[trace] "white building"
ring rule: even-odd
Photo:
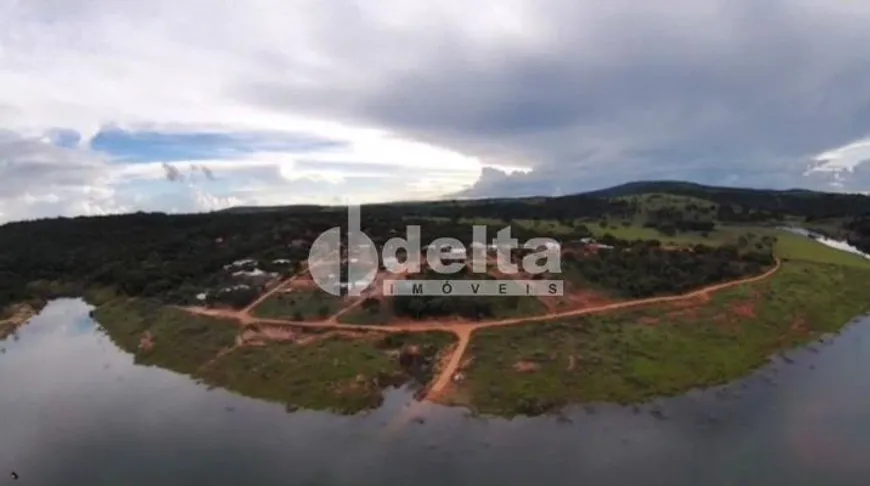
[[[395,266],[400,264],[398,258],[394,257],[384,257],[383,262],[384,266]]]
[[[340,282],[340,288],[344,289],[353,290],[359,290],[357,291],[365,290],[369,286],[371,282],[367,280],[359,280],[352,282]]]

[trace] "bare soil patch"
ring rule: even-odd
[[[568,358],[568,364],[566,368],[566,371],[573,371],[576,367],[576,363],[577,359],[574,355],[570,355]]]
[[[534,362],[528,361],[519,361],[514,364],[513,367],[514,370],[519,373],[529,373],[538,371],[540,369],[540,365]]]
[[[697,317],[698,310],[697,307],[692,307],[670,312],[665,314],[665,318],[673,320],[674,319],[683,319],[681,318],[693,319]]]
[[[752,318],[756,317],[755,307],[752,302],[745,302],[734,306],[731,308],[731,312],[740,317],[745,318]]]
[[[334,389],[334,393],[339,396],[352,396],[356,395],[361,391],[368,389],[370,386],[370,381],[364,374],[357,374],[354,378],[337,384]]]
[[[145,331],[140,338],[138,348],[140,351],[147,352],[153,349],[155,344],[154,339],[150,332],[151,331]]]
[[[599,292],[585,288],[574,287],[567,289],[565,295],[562,296],[562,302],[572,309],[580,309],[605,305],[617,302]]]
[[[291,282],[285,287],[281,289],[281,292],[292,292],[296,290],[308,290],[317,287],[316,283],[308,275],[306,279],[301,277]]]
[[[790,327],[790,331],[796,334],[803,335],[810,334],[810,330],[807,325],[804,317],[801,316],[794,319]]]
[[[0,339],[4,339],[18,330],[17,329],[29,321],[32,317],[36,315],[37,310],[27,304],[20,304],[11,309],[7,308],[5,314],[9,316],[4,319],[0,319]]]

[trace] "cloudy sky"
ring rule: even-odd
[[[0,220],[141,210],[204,211],[232,205],[359,202],[465,196],[555,194],[575,192],[638,179],[685,179],[714,184],[866,191],[870,186],[870,137],[870,2],[855,0],[671,0],[667,2],[527,0],[366,0],[256,0],[217,2],[209,0],[0,0]]]

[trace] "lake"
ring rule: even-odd
[[[834,338],[788,355],[740,382],[636,408],[599,405],[569,409],[563,418],[543,417],[508,420],[470,417],[464,410],[417,403],[409,413],[410,391],[390,391],[381,409],[351,417],[308,411],[287,413],[284,407],[206,388],[186,377],[165,370],[133,365],[133,357],[117,349],[88,315],[89,307],[80,300],[54,300],[17,337],[0,343],[0,484],[13,484],[8,472],[16,471],[25,485],[470,485],[741,485],[868,485],[870,477],[870,320],[859,321]],[[412,414],[425,420],[407,420]]]

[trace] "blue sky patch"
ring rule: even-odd
[[[305,153],[325,151],[345,146],[343,143],[309,136],[278,133],[237,133],[233,134],[213,133],[184,133],[132,132],[120,130],[104,130],[97,134],[90,143],[92,149],[110,154],[116,158],[126,162],[187,161],[230,158],[259,151],[298,152]]]

